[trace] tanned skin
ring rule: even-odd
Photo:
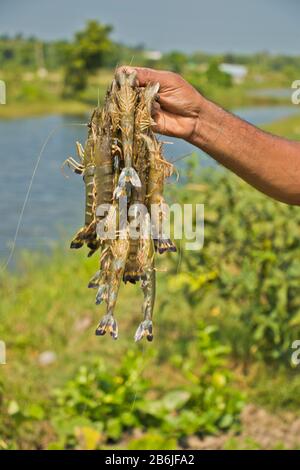
[[[156,124],[154,130],[165,135],[181,138],[203,150],[223,165],[260,191],[271,197],[287,204],[300,205],[300,142],[294,141],[279,137],[263,131],[226,111],[203,96],[179,75],[168,71],[161,71],[145,68],[126,67],[127,71],[137,70],[137,78],[140,86],[145,86],[149,83],[160,82],[159,96],[154,112],[154,117]]]

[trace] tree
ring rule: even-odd
[[[109,25],[103,25],[95,21],[89,21],[86,26],[85,29],[75,34],[74,42],[70,45],[67,57],[67,62],[65,80],[66,87],[65,91],[67,94],[74,92],[83,90],[86,86],[88,73],[92,73],[102,66],[103,66],[107,57],[113,48],[113,44],[109,37],[109,36],[112,31],[112,27]]]
[[[108,36],[112,31],[112,26],[108,25],[103,25],[95,21],[88,21],[86,28],[82,31],[75,34],[74,53],[77,58],[82,60],[85,64],[86,70],[92,72],[102,66],[106,55],[112,50],[112,43]]]
[[[185,54],[179,51],[176,51],[176,50],[164,55],[163,60],[166,64],[167,67],[171,70],[178,73],[182,73],[188,61],[188,56]]]
[[[73,61],[68,65],[66,69],[65,80],[65,84],[64,95],[67,97],[72,94],[83,90],[87,87],[88,75],[83,63],[79,60],[77,61]]]

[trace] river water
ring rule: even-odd
[[[81,177],[65,170],[69,174],[69,178],[65,178],[61,171],[61,165],[66,158],[71,155],[75,156],[75,140],[84,142],[86,135],[86,127],[74,124],[85,124],[86,118],[59,116],[34,117],[10,120],[0,120],[0,157],[1,161],[0,174],[0,258],[5,259],[8,255],[18,222],[24,200],[38,155],[49,134],[52,133],[42,155],[33,183],[20,228],[16,248],[42,249],[46,250],[51,248],[56,240],[62,238],[70,239],[73,234],[82,223],[84,194]],[[296,106],[269,106],[263,107],[246,108],[234,111],[248,121],[259,126],[290,115],[299,112]],[[169,160],[174,160],[193,151],[197,152],[197,158],[205,165],[215,165],[212,159],[191,145],[177,139],[166,139],[173,141],[173,145],[166,145],[165,154]],[[184,164],[184,159],[178,162],[179,167]]]

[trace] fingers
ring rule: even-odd
[[[154,102],[152,106],[152,108],[151,115],[155,122],[155,125],[152,126],[152,129],[156,132],[163,134],[164,134],[165,128],[165,124],[164,113],[161,109],[160,105],[158,102]]]
[[[153,117],[155,121],[155,125],[152,127],[153,131],[168,136],[172,136],[176,135],[176,126],[174,126],[174,119],[172,119],[172,115],[160,109],[156,109],[154,113]]]
[[[160,112],[155,115],[155,125],[152,126],[153,131],[163,135],[167,135],[166,124],[164,114],[163,112]]]
[[[130,73],[131,72],[136,71],[137,75],[137,79],[141,87],[145,86],[149,83],[154,83],[159,82],[160,86],[160,89],[162,89],[170,84],[170,80],[176,75],[171,72],[151,69],[149,68],[139,67],[123,66],[118,70],[125,70]]]
[[[151,113],[152,117],[156,117],[155,116],[161,109],[160,103],[158,101],[154,101],[152,105],[152,108]]]
[[[139,82],[140,86],[145,86],[149,83],[161,82],[161,72],[157,71],[153,69],[139,67],[135,68],[135,69],[137,73],[137,78]]]
[[[188,140],[194,131],[195,125],[194,120],[177,115],[161,109],[159,111],[155,110],[153,117],[155,121],[155,126],[152,127],[153,131],[164,135],[169,136],[180,138]]]

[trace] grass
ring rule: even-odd
[[[137,374],[130,389],[130,399],[122,405],[125,413],[129,413],[137,404],[131,388],[138,392],[142,378],[148,380],[147,398],[153,406],[158,389],[165,394],[169,391],[187,386],[187,379],[178,367],[178,355],[184,340],[195,341],[195,328],[191,329],[191,324],[195,324],[197,312],[192,312],[182,298],[173,298],[168,304],[167,299],[173,297],[164,280],[166,272],[158,272],[157,312],[154,343],[135,344],[133,340],[134,333],[141,319],[141,308],[142,296],[138,286],[122,286],[117,311],[120,333],[119,341],[115,342],[108,336],[101,338],[94,336],[94,329],[103,314],[103,309],[93,305],[94,292],[86,288],[88,281],[97,267],[97,258],[87,259],[83,253],[69,253],[67,248],[54,251],[51,258],[31,253],[24,253],[19,262],[17,272],[3,276],[0,281],[1,300],[0,309],[1,324],[0,329],[0,338],[5,341],[7,349],[7,364],[1,368],[1,378],[4,388],[2,399],[2,419],[0,423],[0,437],[19,448],[47,447],[56,438],[51,422],[43,420],[46,410],[51,410],[51,419],[58,419],[52,411],[54,389],[61,387],[80,370],[80,365],[90,364],[88,378],[93,370],[93,361],[103,360],[107,371],[119,368],[128,351],[131,350],[132,365],[128,364],[130,373]],[[155,445],[159,448],[167,448],[176,442],[175,437],[167,431],[161,432],[159,438],[150,430],[149,436],[143,437],[141,441],[133,436],[129,440],[132,449],[144,445]],[[212,380],[211,389],[216,394],[228,393],[228,387],[223,393],[217,384],[228,376],[223,376],[216,372],[207,380]],[[54,353],[54,362],[48,365],[41,362],[41,353]],[[68,389],[76,397],[82,392],[82,372],[77,385]],[[122,389],[122,370],[104,381],[120,379],[120,394]],[[88,386],[84,392],[91,403],[92,388]],[[182,318],[174,317],[175,305],[181,310]],[[135,371],[136,357],[140,363]],[[34,421],[26,423],[33,414]],[[118,424],[108,422],[109,428]],[[195,382],[191,390],[195,390]]]
[[[300,106],[298,106],[299,110],[299,116],[298,114],[285,119],[279,120],[267,126],[264,126],[264,129],[277,135],[291,139],[300,140]]]
[[[235,85],[232,87],[227,89],[225,88],[215,87],[209,86],[205,88],[205,94],[208,98],[226,109],[231,110],[248,106],[270,106],[290,104],[290,101],[286,98],[266,96],[256,96],[249,93],[249,88],[244,85]]]
[[[238,341],[243,341],[240,329],[231,333],[231,323],[241,306],[235,305],[233,299],[222,304],[221,294],[216,291],[209,295],[209,289],[202,292],[200,301],[189,303],[187,299],[188,291],[180,289],[179,277],[174,271],[178,255],[162,258],[158,267],[157,298],[155,312],[155,338],[153,343],[134,344],[133,339],[135,330],[141,319],[141,307],[142,295],[138,286],[122,285],[117,307],[117,315],[120,331],[119,341],[114,342],[107,336],[101,338],[94,336],[94,329],[103,314],[103,307],[94,306],[94,292],[86,288],[88,281],[97,268],[97,256],[87,259],[85,251],[70,252],[66,243],[48,256],[35,253],[26,253],[18,257],[18,265],[14,273],[7,273],[0,278],[1,301],[0,306],[0,336],[7,344],[7,364],[0,369],[4,391],[2,395],[2,419],[0,423],[0,435],[6,444],[22,448],[47,448],[57,437],[50,420],[36,419],[28,424],[25,418],[28,414],[38,416],[53,408],[53,389],[64,387],[69,378],[76,376],[81,365],[90,364],[95,360],[103,359],[109,371],[118,368],[129,349],[142,361],[137,371],[136,386],[139,387],[139,376],[149,380],[148,396],[155,402],[157,389],[166,393],[171,389],[186,387],[187,377],[183,373],[190,361],[196,361],[198,370],[206,352],[205,348],[199,356],[196,346],[196,326],[201,318],[208,325],[221,322],[221,342],[209,350],[207,358],[213,359],[213,354],[229,342],[237,340],[230,335],[238,334]],[[296,392],[299,386],[297,373],[284,366],[279,370],[260,361],[250,361],[245,368],[237,349],[231,358],[230,369],[234,371],[238,388],[247,394],[250,402],[277,412],[289,410],[295,417],[300,404]],[[137,435],[124,435],[115,445],[132,449],[155,445],[159,448],[174,448],[177,441],[173,435],[159,429],[159,437],[151,429],[146,436],[137,428]],[[100,439],[99,430],[75,419],[74,428],[80,427],[80,442],[85,442],[84,446],[94,445]],[[207,213],[210,223],[207,242],[213,251],[217,250],[217,238],[222,236],[223,225],[219,222],[219,231],[217,236],[211,216],[217,201],[210,197],[212,207]],[[251,448],[262,447],[253,437],[247,439],[244,432],[242,442],[234,437],[224,444],[226,448]],[[189,188],[181,188],[181,198],[187,198],[209,196],[216,186],[207,184],[200,187],[200,195],[193,196]],[[216,387],[222,386],[224,379],[223,375],[207,373],[207,380],[212,380]],[[43,364],[41,355],[46,352],[54,353],[53,363]],[[252,202],[265,201],[265,210],[270,202],[255,191]],[[242,184],[238,191],[244,191],[244,200],[253,190]],[[79,388],[72,391],[77,397],[86,378],[79,376]],[[134,396],[124,407],[129,410],[134,406]],[[286,215],[290,212],[288,206],[280,206]],[[117,425],[109,423],[110,432],[118,432],[111,427]],[[213,300],[214,309],[209,308],[211,295]],[[225,192],[221,199],[227,208]],[[84,391],[89,399],[90,386]],[[193,380],[193,374],[187,369],[188,376]],[[216,311],[219,304],[224,314]],[[220,194],[225,190],[218,184]],[[288,380],[291,387],[285,387]],[[23,413],[19,418],[19,409]]]
[[[12,119],[26,117],[48,115],[54,114],[69,115],[81,115],[90,111],[90,106],[87,104],[79,101],[63,100],[56,101],[28,103],[9,103],[5,105],[0,105],[0,119]]]
[[[120,330],[120,339],[115,343],[108,337],[101,338],[94,336],[94,329],[103,314],[103,308],[94,305],[94,292],[86,288],[88,281],[97,268],[97,257],[88,259],[83,251],[69,252],[68,243],[64,244],[48,256],[32,253],[25,253],[18,258],[17,270],[13,273],[6,273],[0,277],[1,300],[0,305],[0,339],[7,343],[7,364],[0,367],[0,392],[2,417],[0,423],[0,448],[6,445],[27,448],[46,448],[56,437],[50,422],[39,420],[29,427],[22,427],[16,443],[16,432],[12,425],[12,419],[17,408],[38,415],[41,409],[48,409],[52,403],[53,389],[64,386],[68,379],[73,377],[80,365],[102,357],[109,368],[117,367],[129,348],[143,358],[154,352],[155,360],[150,360],[149,365],[140,369],[139,373],[151,382],[150,395],[155,388],[167,391],[174,387],[185,387],[186,379],[182,373],[182,359],[195,358],[195,326],[201,317],[209,323],[214,321],[216,309],[209,316],[205,312],[205,298],[191,306],[174,281],[174,270],[168,258],[162,261],[158,271],[158,286],[155,321],[155,341],[151,344],[136,345],[133,341],[134,332],[141,319],[141,304],[142,296],[138,286],[122,286],[118,301],[117,312]],[[230,368],[234,370],[237,384],[249,396],[248,400],[273,412],[289,411],[297,419],[299,407],[298,391],[299,385],[297,370],[293,371],[286,367],[275,368],[261,361],[254,361],[245,367],[237,352],[231,359]],[[124,441],[117,446],[133,449],[157,446],[157,448],[174,448],[177,444],[173,436],[159,436],[151,431],[147,436],[124,436]],[[265,127],[268,131],[299,140],[300,126],[300,114]],[[236,437],[232,437],[224,444],[225,448],[262,448],[255,438],[244,438],[241,443]],[[221,323],[224,327],[222,342],[230,341],[230,334],[226,337],[231,328],[232,312],[226,310]],[[54,352],[54,361],[47,365],[41,362],[41,353]],[[193,197],[187,188],[181,188],[182,198]],[[86,439],[93,439],[93,431],[85,429]],[[209,221],[210,233],[214,233],[213,218]],[[200,193],[208,193],[209,187],[202,185]],[[286,215],[288,210],[285,206],[280,206]],[[1,445],[1,433],[4,437],[5,445]],[[278,448],[283,448],[286,444],[278,442]],[[206,215],[212,217],[213,208]],[[5,391],[1,394],[1,382]],[[128,409],[134,405],[130,401]],[[269,201],[265,199],[267,208]]]

